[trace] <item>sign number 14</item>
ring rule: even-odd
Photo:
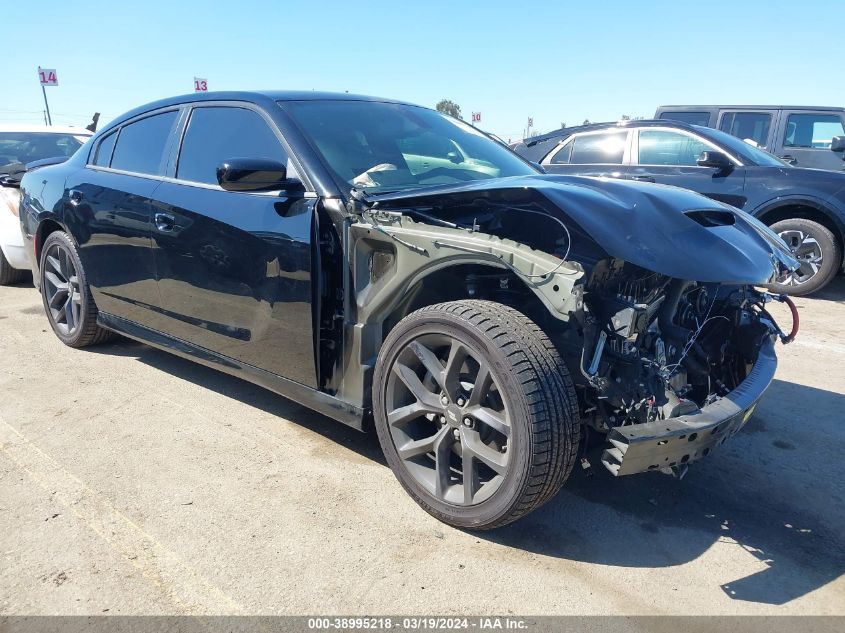
[[[55,69],[43,69],[39,67],[38,72],[39,78],[41,85],[46,86],[58,86],[57,74]]]

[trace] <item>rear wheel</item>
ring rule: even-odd
[[[406,317],[392,330],[381,348],[374,376],[373,403],[378,436],[388,462],[403,487],[428,513],[453,526],[489,530],[513,522],[553,496],[568,477],[575,459],[579,437],[576,397],[566,368],[555,347],[539,327],[522,314],[503,305],[482,301],[457,301],[423,308]]]
[[[21,282],[26,275],[26,271],[13,268],[6,259],[1,249],[0,250],[0,285],[10,285]]]
[[[793,272],[787,272],[780,276],[775,283],[770,285],[771,291],[793,295],[806,295],[821,289],[836,276],[842,260],[841,248],[832,232],[821,224],[802,218],[794,218],[778,222],[769,227],[784,240],[800,264],[799,269]]]
[[[41,292],[44,308],[51,326],[57,337],[68,346],[79,348],[103,342],[111,338],[111,332],[97,326],[97,309],[90,292],[82,265],[75,246],[67,234],[57,231],[49,235],[42,248],[40,263]]]

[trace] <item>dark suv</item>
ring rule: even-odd
[[[843,145],[834,146],[834,138],[845,136],[845,108],[802,106],[661,106],[656,111],[655,120],[671,120],[718,129],[755,144],[791,164],[803,167],[842,171],[845,167],[842,153]]]
[[[564,129],[527,140],[515,147],[515,151],[530,160],[540,163],[548,173],[600,176],[672,185],[689,189],[747,211],[767,224],[785,240],[801,263],[799,271],[784,273],[772,287],[778,292],[799,295],[811,293],[825,286],[842,267],[842,252],[845,235],[845,173],[793,167],[772,155],[722,131],[669,120],[596,124]]]

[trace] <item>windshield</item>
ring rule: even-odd
[[[749,159],[759,166],[786,167],[792,167],[768,152],[752,145],[736,137],[724,132],[705,127],[698,126],[694,126],[707,137],[720,143],[743,159]]]
[[[9,167],[43,159],[63,156],[69,157],[84,143],[87,137],[83,135],[75,135],[63,133],[41,132],[0,132],[0,173],[6,173]]]
[[[511,176],[535,174],[536,170],[505,147],[461,121],[421,107],[379,102],[357,101],[290,101],[282,103],[310,140],[343,189],[356,188],[375,193]]]

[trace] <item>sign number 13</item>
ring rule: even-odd
[[[198,78],[194,77],[194,86],[195,92],[203,92],[208,91],[207,80],[202,78]]]

